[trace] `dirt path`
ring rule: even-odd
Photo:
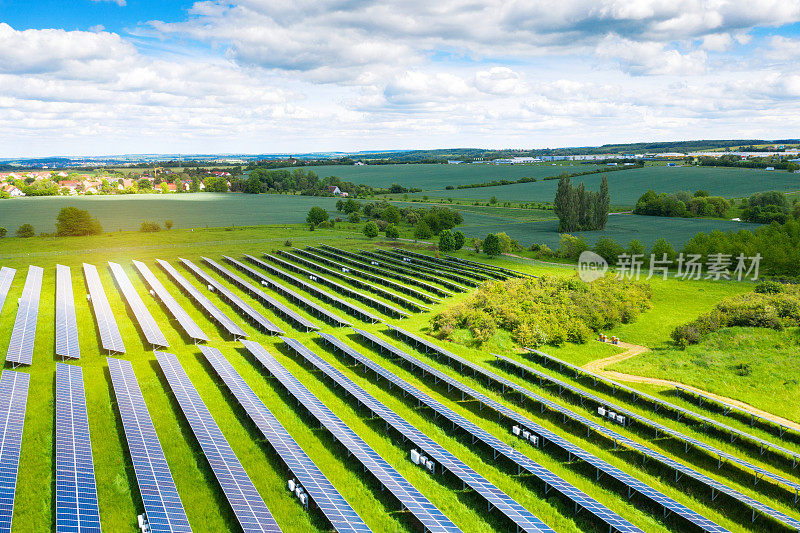
[[[668,387],[673,388],[677,386],[706,395],[717,400],[740,408],[759,417],[767,419],[800,432],[800,424],[795,422],[764,411],[744,402],[723,396],[675,381],[628,374],[615,371],[604,370],[609,366],[649,351],[648,347],[621,342],[619,346],[625,349],[624,352],[608,357],[595,360],[583,365],[584,369],[614,380]]]

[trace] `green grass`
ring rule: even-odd
[[[33,364],[26,370],[31,378],[14,517],[15,530],[34,532],[53,528],[54,318],[54,265],[58,262],[71,266],[83,359],[75,363],[83,368],[102,522],[106,531],[135,531],[135,516],[143,510],[113,396],[104,356],[100,349],[80,267],[82,261],[97,265],[128,350],[124,357],[132,362],[187,513],[196,530],[236,530],[234,518],[154,359],[128,312],[104,262],[111,260],[121,263],[173,346],[167,351],[176,354],[263,497],[285,531],[320,531],[327,527],[317,514],[306,514],[284,489],[286,474],[270,448],[204,362],[197,347],[183,339],[164,310],[147,295],[147,288],[129,261],[142,259],[205,331],[253,389],[373,530],[381,532],[411,531],[410,522],[350,458],[344,449],[315,425],[273,379],[269,379],[239,343],[224,340],[217,329],[154,263],[155,258],[167,259],[197,285],[196,278],[177,263],[180,256],[199,264],[203,254],[218,260],[223,253],[235,256],[283,248],[287,238],[296,246],[321,242],[351,249],[379,244],[341,229],[310,232],[301,228],[273,226],[236,229],[174,230],[158,234],[122,233],[73,239],[5,239],[0,244],[1,263],[19,270],[1,317],[0,345],[8,343],[15,307],[29,262],[46,267]],[[525,476],[519,477],[489,454],[392,391],[318,345],[313,334],[301,333],[267,310],[264,314],[464,461],[558,531],[598,530],[582,512],[576,516],[572,508]],[[438,476],[429,475],[408,461],[406,445],[386,432],[382,422],[366,419],[345,396],[283,349],[279,340],[261,335],[245,324],[245,329],[461,528],[471,532],[503,531],[507,526],[473,494]],[[626,517],[645,531],[680,531],[681,524],[652,512],[593,478],[593,473],[546,448],[538,450],[516,440],[488,412],[407,371],[355,341],[347,332],[322,324],[324,331],[332,332],[380,363]],[[736,532],[750,529],[749,517],[719,501],[711,503],[706,492],[671,483],[671,473],[663,473],[651,465],[642,470],[638,458],[580,430],[563,428],[560,419],[544,416],[530,405],[517,405],[515,401],[404,346],[424,360],[559,433],[568,432],[570,440]],[[744,285],[670,281],[654,283],[654,306],[623,334],[640,342],[662,341],[671,323],[701,312],[724,296],[743,289]],[[701,458],[692,458],[703,471],[794,516],[799,514],[761,484],[753,488],[750,479],[721,472]],[[550,352],[577,363],[614,353],[611,347],[589,343],[581,346],[568,345]],[[422,314],[403,321],[386,320],[417,332],[423,332],[432,313],[466,295],[458,295]],[[540,274],[548,271],[572,276],[572,269],[531,265],[510,259],[494,259],[495,263]],[[454,352],[491,368],[487,351],[451,345]],[[672,290],[689,299],[696,293],[702,296],[674,317],[669,295]],[[244,325],[236,313],[215,295],[203,291],[227,313]],[[501,339],[492,349],[510,354],[514,348]],[[683,454],[662,443],[652,443],[683,461]],[[359,324],[363,328],[383,335],[383,326]],[[541,392],[556,401],[566,402],[545,389]],[[263,311],[262,305],[244,295],[244,299]],[[465,250],[460,256],[476,258]]]
[[[648,165],[644,168],[572,178],[573,184],[584,183],[589,190],[598,190],[603,176],[607,176],[612,204],[633,206],[641,195],[649,189],[659,192],[673,193],[682,190],[694,191],[700,189],[708,190],[711,194],[732,198],[744,197],[764,190],[795,191],[800,190],[800,176],[787,172],[765,172],[760,170],[717,167],[672,167]],[[552,202],[557,188],[557,179],[530,183],[447,191],[442,188],[414,194],[418,196],[463,198],[488,200],[494,195],[499,201],[528,202]]]
[[[556,176],[564,172],[572,173],[600,168],[601,165],[565,161],[552,163],[539,163],[519,165],[465,164],[454,165],[440,164],[405,164],[350,166],[340,166],[334,165],[311,167],[306,168],[315,172],[321,177],[336,176],[354,183],[387,188],[395,182],[407,188],[419,188],[425,190],[445,191],[445,186],[488,182],[500,179],[514,180],[523,177],[535,177],[539,179],[550,176]],[[449,190],[448,194],[456,191]]]

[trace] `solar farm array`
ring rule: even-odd
[[[0,324],[10,329],[5,368],[0,379],[0,532],[54,529],[59,532],[133,531],[178,532],[230,529],[249,532],[331,530],[344,532],[418,530],[434,532],[479,531],[683,531],[800,530],[800,433],[725,406],[711,406],[711,398],[654,396],[594,374],[535,349],[511,358],[445,345],[421,333],[427,314],[486,283],[530,274],[464,259],[432,256],[402,249],[348,250],[322,245],[270,253],[107,263],[45,269],[31,265],[24,274],[6,266],[0,269]],[[52,460],[51,508],[37,512],[49,525],[29,517],[37,502],[19,501],[18,494],[30,494],[25,462],[41,464]],[[27,407],[43,395],[38,387],[52,387],[52,442],[26,441],[25,425],[41,426]],[[129,493],[135,512],[121,518],[108,491]],[[53,320],[53,339],[36,336],[42,320]],[[127,475],[108,480],[109,455],[114,466],[124,464]],[[49,383],[35,377],[39,368],[51,369]],[[191,449],[190,460],[174,451],[176,445]],[[215,502],[212,508],[198,503],[198,493]],[[221,414],[221,405],[228,405],[232,415]],[[101,382],[105,391],[86,388]]]

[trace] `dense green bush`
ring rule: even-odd
[[[385,232],[386,237],[389,239],[395,240],[399,238],[400,234],[400,233],[396,225],[392,224],[391,224],[386,227]]]
[[[369,238],[375,238],[378,234],[378,225],[373,221],[369,221],[365,226],[363,232],[365,236]]]
[[[781,286],[781,292],[753,292],[727,298],[718,303],[714,309],[692,321],[674,329],[671,336],[677,345],[684,346],[697,343],[707,334],[725,327],[758,327],[779,330],[788,327],[800,325],[800,286],[794,285]]]
[[[35,236],[35,231],[32,225],[28,223],[22,225],[17,229],[16,233],[17,237],[27,238]]]
[[[79,209],[75,207],[63,207],[60,211],[57,217],[56,228],[56,236],[79,236],[101,234],[102,228],[98,220],[90,215],[88,211]]]
[[[477,346],[485,343],[499,330],[508,331],[518,345],[535,347],[545,344],[559,345],[568,342],[583,343],[590,339],[595,332],[634,320],[639,314],[650,307],[651,290],[648,284],[638,282],[614,279],[611,275],[587,284],[576,277],[571,278],[545,276],[535,279],[512,279],[501,282],[484,283],[474,294],[431,318],[432,329],[439,337],[454,340],[453,333],[458,330],[468,330]]]
[[[161,228],[158,222],[152,221],[142,221],[139,231],[142,232],[157,232],[161,230]]]

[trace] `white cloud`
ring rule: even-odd
[[[123,7],[127,5],[126,0],[92,0],[92,1],[100,3],[101,2],[105,2],[114,3],[121,7]]]
[[[596,50],[597,56],[607,60],[617,62],[624,71],[634,75],[656,74],[677,75],[694,75],[704,73],[706,69],[707,53],[702,50],[694,50],[686,53],[682,53],[676,49],[671,49],[660,43],[650,41],[638,42],[623,38],[617,35],[608,35],[598,46]]]

